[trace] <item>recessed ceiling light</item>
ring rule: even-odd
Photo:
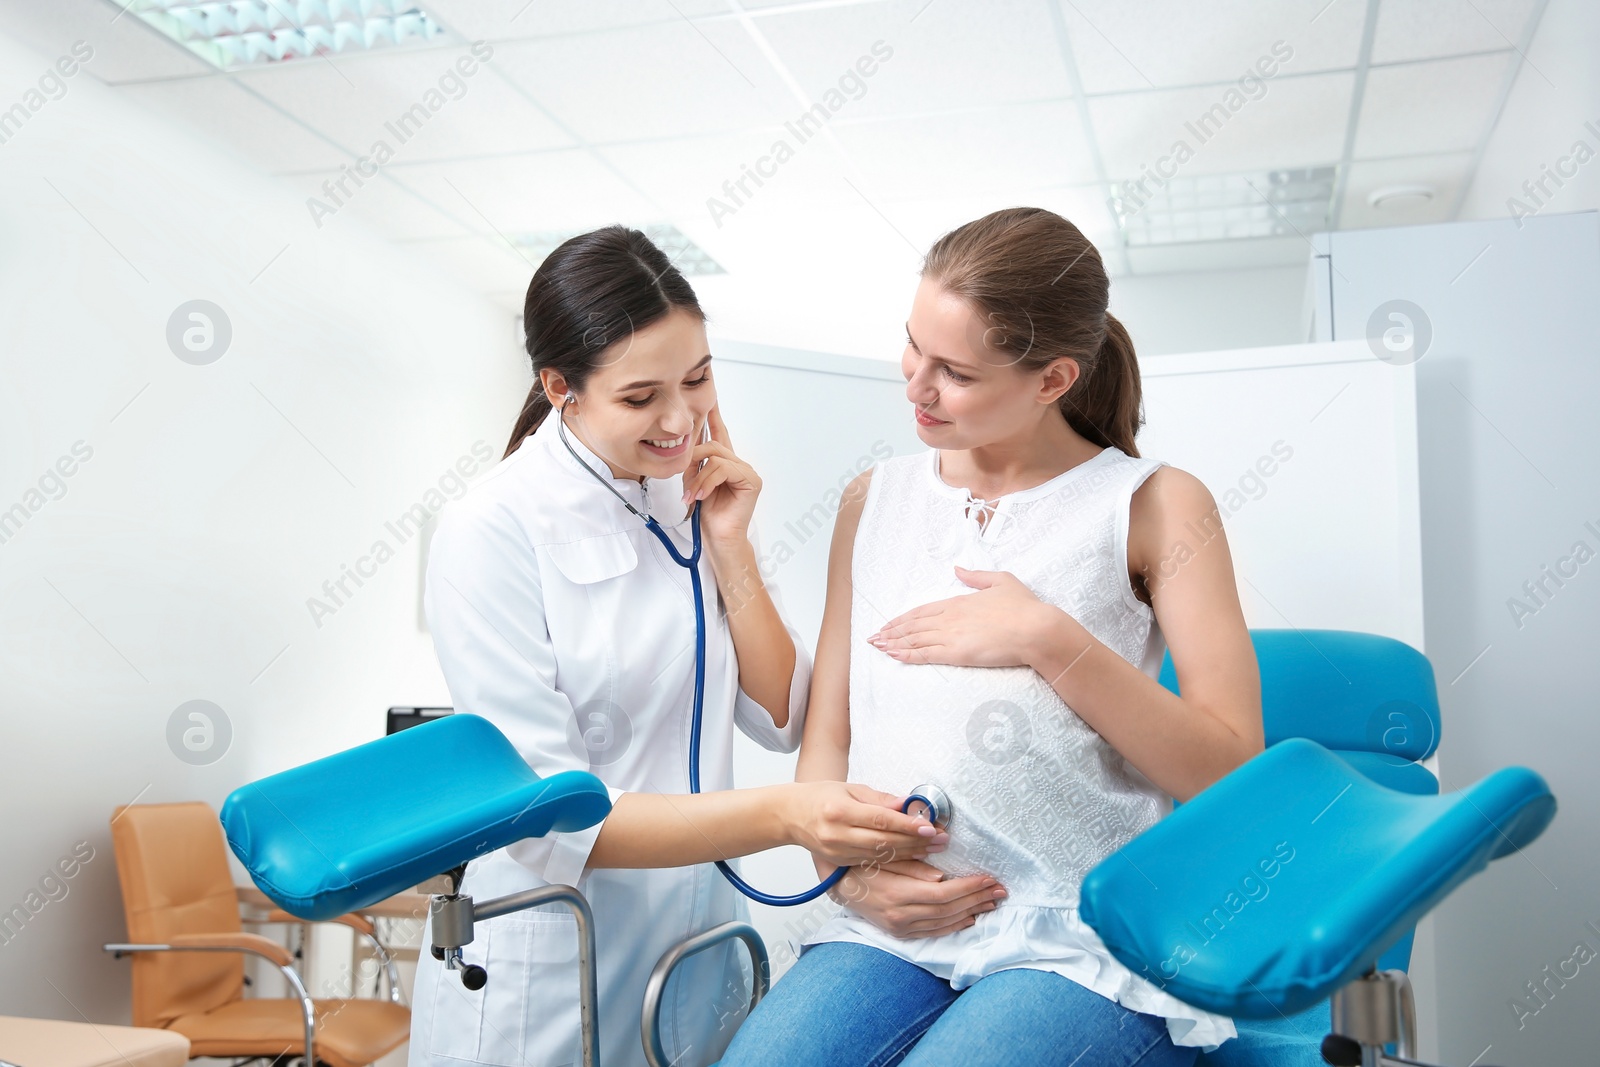
[[[1372,207],[1382,210],[1404,210],[1420,206],[1432,200],[1435,192],[1432,186],[1415,184],[1387,186],[1374,190],[1369,194],[1368,201]]]
[[[168,37],[222,70],[404,44],[421,43],[445,33],[442,27],[409,0],[130,0],[107,0],[116,7],[131,12]]]
[[[666,224],[638,227],[668,258],[674,267],[684,276],[702,276],[728,273],[710,255],[674,226]],[[571,230],[567,231],[545,231],[511,236],[510,241],[526,253],[535,266],[565,241],[590,230]]]
[[[1314,167],[1216,175],[1177,175],[1159,182],[1148,176],[1138,182],[1124,181],[1115,186],[1111,206],[1129,247],[1306,234],[1327,229],[1336,169],[1332,164]]]

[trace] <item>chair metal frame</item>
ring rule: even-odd
[[[1321,1052],[1326,1062],[1337,1067],[1427,1067],[1416,1060],[1417,1023],[1413,987],[1406,972],[1393,968],[1379,971],[1375,968],[1334,992],[1330,998],[1332,1030],[1322,1041]],[[1391,1056],[1385,1050],[1390,1043],[1396,1046],[1396,1053]]]
[[[304,1035],[305,1067],[314,1067],[315,1017],[314,1001],[294,964],[280,962],[273,953],[249,944],[209,945],[187,945],[180,943],[107,943],[102,949],[117,959],[143,952],[226,952],[249,955],[264,959],[276,967],[290,985],[294,998],[301,1002]],[[398,973],[393,959],[383,944],[374,934],[350,926],[354,933],[366,938],[371,944],[387,975],[390,1002],[403,1004]],[[297,918],[255,920],[264,923],[303,922]]]
[[[449,970],[458,971],[466,989],[481,990],[490,977],[485,967],[464,962],[461,949],[473,941],[476,922],[546,904],[561,904],[572,913],[577,923],[581,1050],[583,1067],[600,1067],[595,927],[592,910],[585,896],[575,887],[556,884],[519,892],[478,903],[459,890],[464,868],[451,870],[452,893],[434,895],[430,902],[431,953]],[[733,920],[693,936],[669,949],[657,962],[648,981],[641,1014],[641,1039],[650,1067],[669,1067],[659,1031],[662,995],[671,972],[686,959],[730,939],[740,940],[750,952],[756,975],[750,1003],[751,1011],[769,989],[770,966],[765,946],[758,932],[751,925]]]
[[[247,945],[220,945],[204,946],[161,943],[146,944],[108,943],[102,949],[116,958],[143,952],[182,952],[186,951],[223,952],[254,955],[269,961],[284,975],[302,1006],[306,1067],[315,1067],[314,1049],[315,1027],[314,1003],[297,971],[292,964],[279,963],[269,952]]]

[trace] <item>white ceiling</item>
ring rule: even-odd
[[[1185,177],[1338,164],[1334,229],[1452,219],[1513,81],[1544,0],[741,0],[422,0],[450,34],[425,48],[355,53],[221,74],[105,0],[0,0],[8,32],[52,55],[77,37],[93,41],[96,58],[83,69],[310,196],[380,139],[397,144],[384,126],[418,101],[474,39],[491,42],[494,56],[351,201],[348,211],[388,237],[436,258],[471,286],[519,309],[531,267],[503,238],[519,231],[582,230],[614,222],[676,224],[735,276],[782,280],[797,323],[839,278],[914,270],[919,253],[942,231],[1001,206],[1035,203],[1069,216],[1097,243],[1112,274],[1305,262],[1308,235],[1148,248],[1124,248],[1107,205],[1110,182],[1137,177],[1225,92],[1280,40],[1294,51],[1276,76],[1181,168]],[[735,213],[716,222],[706,203],[789,132],[785,129],[881,39],[894,56]],[[1428,183],[1438,194],[1420,208],[1380,212],[1366,203],[1374,187]]]

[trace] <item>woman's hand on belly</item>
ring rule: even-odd
[[[878,650],[902,662],[988,667],[1031,666],[1034,645],[1064,613],[1040,600],[1018,577],[1004,571],[972,571],[956,566],[956,576],[976,591],[919,606],[885,622],[878,632],[866,639]]]
[[[891,935],[902,939],[929,938],[963,929],[975,923],[977,915],[994,909],[1006,891],[990,876],[981,874],[945,879],[942,871],[916,859],[855,867],[830,890],[828,894]]]

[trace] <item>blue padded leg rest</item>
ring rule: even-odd
[[[1187,1003],[1236,1018],[1270,1019],[1307,1010],[1364,972],[1427,912],[1487,863],[1535,840],[1555,815],[1555,800],[1541,776],[1521,766],[1501,769],[1463,791],[1441,796],[1412,795],[1383,787],[1314,741],[1294,737],[1276,744],[1203,791],[1092,869],[1083,882],[1079,912],[1123,965]]]
[[[258,887],[281,908],[308,921],[326,919],[373,904],[465,862],[524,838],[580,830],[598,823],[610,812],[610,796],[599,778],[579,770],[539,778],[500,730],[480,716],[456,713],[243,786],[228,796],[220,815],[228,843]]]

